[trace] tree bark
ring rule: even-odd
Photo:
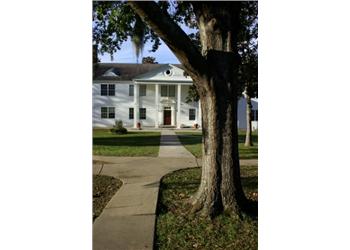
[[[197,18],[202,46],[202,56],[194,51],[194,45],[190,43],[187,36],[182,32],[178,31],[178,26],[168,17],[164,17],[156,4],[147,2],[128,2],[138,15],[156,32],[175,54],[193,80],[201,100],[202,116],[203,142],[202,150],[203,154],[202,165],[202,174],[200,186],[196,193],[190,200],[193,212],[200,211],[203,215],[212,217],[224,211],[230,211],[239,215],[246,208],[248,203],[243,191],[241,183],[238,144],[237,117],[237,97],[238,73],[237,38],[240,6],[238,2],[192,2],[193,9]]]
[[[246,122],[247,126],[246,131],[245,144],[243,144],[247,147],[253,146],[252,137],[252,125],[251,127],[252,121],[252,107],[251,98],[247,92],[246,92],[245,96],[246,100]]]
[[[247,200],[244,194],[241,183],[238,144],[237,117],[237,81],[235,75],[238,67],[238,63],[234,54],[235,53],[231,53],[209,50],[207,56],[209,68],[208,78],[204,79],[200,86],[207,86],[207,91],[200,91],[202,114],[203,144],[202,149],[202,174],[200,187],[197,192],[190,200],[193,206],[192,212],[200,211],[204,215],[208,215],[212,217],[224,211],[240,214],[245,208],[247,204]]]
[[[198,92],[201,100],[203,121],[202,176],[200,187],[195,195],[190,199],[193,206],[193,211],[200,211],[205,215],[214,216],[223,211],[228,211],[239,214],[247,208],[248,201],[245,196],[241,185],[239,155],[238,148],[237,113],[238,58],[237,53],[237,35],[239,23],[238,17],[239,13],[239,4],[230,2],[206,3],[193,2],[192,4],[196,15],[201,39],[202,49],[202,54],[206,56],[208,72],[204,81],[197,85]]]

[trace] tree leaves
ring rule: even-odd
[[[131,37],[136,49],[137,55],[139,55],[145,43],[149,40],[153,43],[152,51],[156,51],[160,44],[160,39],[156,36],[154,32],[149,29],[134,12],[131,7],[124,2],[118,1],[119,2],[105,1],[93,1],[93,43],[98,45],[98,51],[100,54],[109,53],[111,56],[119,50],[123,42],[127,41],[128,37]]]

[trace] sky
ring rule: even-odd
[[[122,44],[121,49],[114,54],[112,62],[110,55],[106,53],[103,55],[98,55],[101,62],[127,63],[136,63],[137,61],[134,48],[131,42],[130,37],[126,42]],[[179,62],[178,60],[165,43],[161,39],[161,44],[156,52],[149,52],[152,48],[152,43],[147,42],[144,47],[143,52],[140,56],[139,61],[141,61],[143,56],[144,57],[150,56],[155,58],[158,63],[163,63],[178,64]],[[184,25],[181,25],[181,28],[187,33],[191,33],[195,31],[195,29],[191,29]]]
[[[121,49],[114,54],[112,62],[110,55],[106,53],[101,56],[100,54],[99,58],[101,62],[105,62],[128,63],[135,63],[137,62],[134,48],[131,42],[130,37],[126,42],[122,44]],[[161,41],[161,44],[156,52],[149,52],[152,48],[152,43],[147,42],[144,47],[143,52],[140,56],[139,62],[144,57],[150,56],[155,57],[158,63],[172,63],[176,64],[180,62],[178,60],[163,41]]]

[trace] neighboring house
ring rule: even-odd
[[[201,113],[200,104],[197,102],[186,103],[186,98],[188,94],[189,88],[193,83],[191,78],[185,74],[181,65],[177,64],[128,64],[106,63],[98,63],[95,69],[93,83],[93,127],[99,127],[106,128],[111,127],[115,124],[115,120],[122,120],[124,126],[137,128],[139,123],[142,127],[151,127],[155,128],[164,127],[172,127],[177,128],[192,127],[197,123],[201,128]],[[241,129],[240,122],[238,124]]]
[[[238,128],[242,129],[246,129],[246,123],[247,125],[246,116],[246,101],[243,97],[239,99],[238,106],[237,114],[238,120]],[[258,129],[258,100],[257,98],[253,98],[251,99],[252,107],[252,129],[253,131]]]

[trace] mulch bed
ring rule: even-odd
[[[100,215],[107,204],[117,191],[122,185],[122,182],[118,179],[113,177],[101,175],[93,175],[93,221]]]

